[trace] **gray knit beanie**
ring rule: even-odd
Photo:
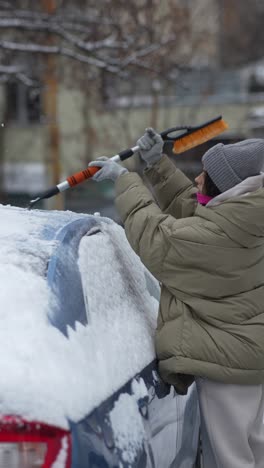
[[[221,192],[225,191],[240,183],[245,179],[252,176],[257,175],[261,172],[264,164],[264,139],[248,139],[238,143],[226,145],[220,143],[209,149],[202,158],[203,168],[208,174],[214,183]]]

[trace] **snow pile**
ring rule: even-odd
[[[123,461],[130,464],[135,460],[137,454],[143,445],[145,437],[145,431],[142,418],[139,412],[137,402],[135,398],[127,393],[122,393],[116,403],[113,410],[111,411],[110,416],[111,425],[113,430],[115,441],[115,445],[121,452]]]
[[[142,417],[139,411],[138,401],[142,398],[148,397],[148,391],[143,379],[141,377],[139,380],[133,379],[131,385],[132,396],[127,393],[121,395],[115,403],[113,408],[109,415],[115,441],[115,447],[120,450],[122,459],[125,463],[132,464],[147,438]]]
[[[125,394],[121,394],[109,415],[115,441],[115,445],[121,452],[122,459],[125,463],[132,464],[135,459],[137,454],[142,447],[146,437],[142,418],[138,409],[137,400],[134,395]]]
[[[141,377],[139,380],[133,379],[133,380],[131,384],[131,389],[134,396],[137,400],[137,401],[144,398],[148,397],[148,391],[144,381]]]
[[[54,241],[40,240],[40,232],[52,221],[55,230],[57,217],[66,221],[76,219],[77,215],[72,214],[40,213],[39,217],[25,210],[0,207],[1,222],[0,227],[0,321],[0,414],[17,414],[29,420],[37,420],[67,428],[69,420],[78,421],[88,414],[99,404],[149,363],[154,357],[153,337],[155,328],[158,303],[148,292],[146,286],[145,269],[126,241],[123,229],[113,223],[102,223],[102,233],[84,237],[81,242],[79,252],[79,261],[84,291],[87,297],[89,308],[89,326],[77,325],[75,330],[69,328],[69,339],[49,324],[47,312],[53,300],[44,277],[49,257],[56,247]]]
[[[127,394],[121,394],[119,398],[115,403],[114,407],[109,415],[115,441],[115,447],[120,450],[123,461],[126,463],[132,464],[147,438],[143,422],[143,419],[140,414],[138,404],[139,400],[148,397],[148,390],[142,378],[138,379],[140,380],[133,379],[131,385],[132,395]]]

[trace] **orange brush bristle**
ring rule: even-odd
[[[174,141],[173,148],[173,153],[178,154],[182,153],[199,145],[213,138],[228,129],[227,123],[220,117],[218,118],[198,127],[191,129],[186,131],[186,133],[181,135]]]

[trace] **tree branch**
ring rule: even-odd
[[[123,78],[128,78],[131,74],[132,67],[161,76],[164,69],[166,50],[161,50],[176,43],[176,36],[182,32],[185,24],[181,22],[177,24],[170,14],[160,15],[159,1],[151,0],[152,9],[149,11],[149,1],[132,3],[125,6],[123,0],[97,0],[97,2],[76,0],[74,7],[70,1],[64,0],[53,14],[49,14],[38,8],[36,3],[33,8],[22,9],[17,6],[23,3],[19,0],[11,2],[0,0],[0,30],[8,30],[8,40],[0,35],[0,48],[7,63],[11,64],[10,57],[17,61],[17,55],[23,55],[18,59],[28,61],[22,57],[34,54],[45,55],[58,55],[88,65],[90,76],[99,69]],[[171,69],[176,60],[170,56],[166,60],[166,69]]]
[[[30,78],[22,67],[13,65],[14,66],[8,66],[0,65],[0,81],[2,82],[6,82],[10,80],[10,76],[14,77],[19,81],[20,81],[24,84],[29,87],[37,87],[39,86],[39,82]]]
[[[54,21],[50,22],[39,20],[33,22],[28,20],[25,20],[17,18],[0,18],[0,29],[20,29],[30,31],[37,31],[48,32],[59,36],[80,49],[84,51],[89,52],[104,48],[109,48],[113,49],[122,48],[127,48],[128,44],[124,41],[115,41],[113,33],[112,33],[106,38],[102,40],[93,42],[89,41],[84,41],[68,32],[65,28],[65,24],[59,24]],[[68,24],[68,27],[73,26]],[[85,31],[87,34],[87,27]]]
[[[56,46],[47,46],[39,44],[29,43],[25,43],[10,41],[0,40],[0,48],[6,50],[17,52],[34,53],[44,54],[59,55],[67,57],[89,65],[91,65],[101,69],[104,69],[111,73],[120,73],[120,68],[116,66],[111,66],[105,61],[85,55],[76,52],[70,49],[64,47]]]
[[[87,32],[87,25],[100,25],[113,27],[114,26],[119,26],[118,22],[113,20],[106,16],[105,17],[99,14],[94,10],[88,14],[80,14],[76,13],[74,14],[70,14],[65,11],[56,13],[51,15],[50,14],[39,11],[20,9],[12,9],[10,4],[10,8],[4,10],[0,12],[2,17],[10,17],[10,13],[14,17],[31,20],[38,20],[50,22],[54,22],[58,24],[67,23],[74,28],[76,24],[77,25],[82,26],[82,32]],[[0,1],[0,8],[2,6]]]

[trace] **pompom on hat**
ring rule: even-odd
[[[264,139],[248,139],[237,143],[225,145],[221,143],[214,146],[207,151],[202,158],[203,168],[208,174],[214,183],[222,193],[240,183],[247,178],[259,174],[263,168],[264,162]]]

